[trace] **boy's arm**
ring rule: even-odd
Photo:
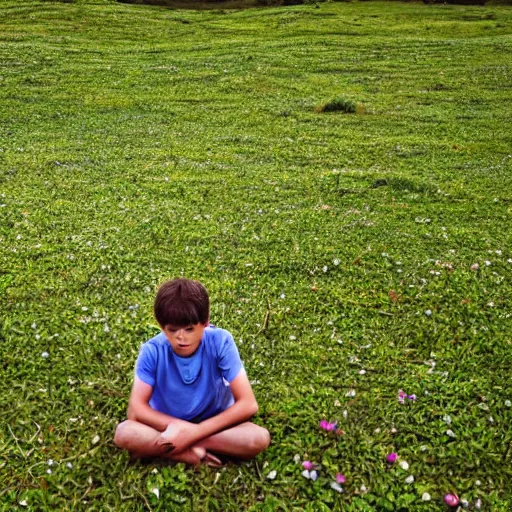
[[[201,440],[229,427],[239,424],[246,421],[258,411],[258,406],[250,383],[244,370],[242,369],[237,376],[230,384],[235,401],[233,405],[224,411],[198,424],[194,424],[183,421],[183,425],[170,425],[168,430],[163,435],[166,439],[174,445],[176,453],[181,451]]]
[[[128,407],[128,419],[140,422],[150,426],[161,432],[165,431],[170,424],[178,425],[185,427],[193,424],[183,420],[179,419],[157,411],[148,405],[152,394],[153,387],[141,380],[139,377],[135,376],[134,383],[131,392]]]

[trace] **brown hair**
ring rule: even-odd
[[[199,324],[197,323],[206,324],[209,320],[209,296],[204,286],[198,281],[182,278],[176,278],[162,284],[157,293],[154,305],[154,311],[155,317],[162,328],[169,324],[178,327]]]

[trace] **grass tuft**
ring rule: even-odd
[[[364,109],[362,104],[356,102],[352,100],[338,97],[324,104],[317,107],[316,111],[321,113],[330,112],[355,113],[362,113]]]

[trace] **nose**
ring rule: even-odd
[[[179,329],[176,333],[176,338],[180,340],[182,339],[184,334],[184,330],[183,329]]]

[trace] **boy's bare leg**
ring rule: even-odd
[[[194,465],[200,464],[206,458],[207,463],[211,456],[207,457],[206,448],[195,446],[187,449],[176,454],[172,454],[172,446],[162,438],[162,433],[155,429],[149,426],[139,422],[131,420],[126,420],[117,426],[114,440],[115,444],[120,448],[128,450],[133,457],[138,458],[149,458],[156,457],[169,459],[178,462],[182,462]],[[214,457],[214,463],[219,461]]]
[[[178,420],[170,424],[166,431],[161,433],[151,427],[135,421],[128,420],[118,425],[114,442],[120,447],[128,450],[133,456],[141,458],[152,457],[161,457],[192,464],[198,464],[202,461],[215,465],[221,462],[209,452],[213,452],[246,459],[251,458],[268,447],[270,441],[270,436],[267,430],[252,423],[246,422],[230,428],[203,439],[193,446],[176,454],[171,453],[173,437],[178,436],[181,429],[186,428],[187,421]]]
[[[267,429],[250,422],[243,423],[217,433],[198,442],[195,446],[204,448],[208,453],[213,452],[243,459],[249,459],[254,457],[259,453],[267,448],[270,443],[270,435]]]

